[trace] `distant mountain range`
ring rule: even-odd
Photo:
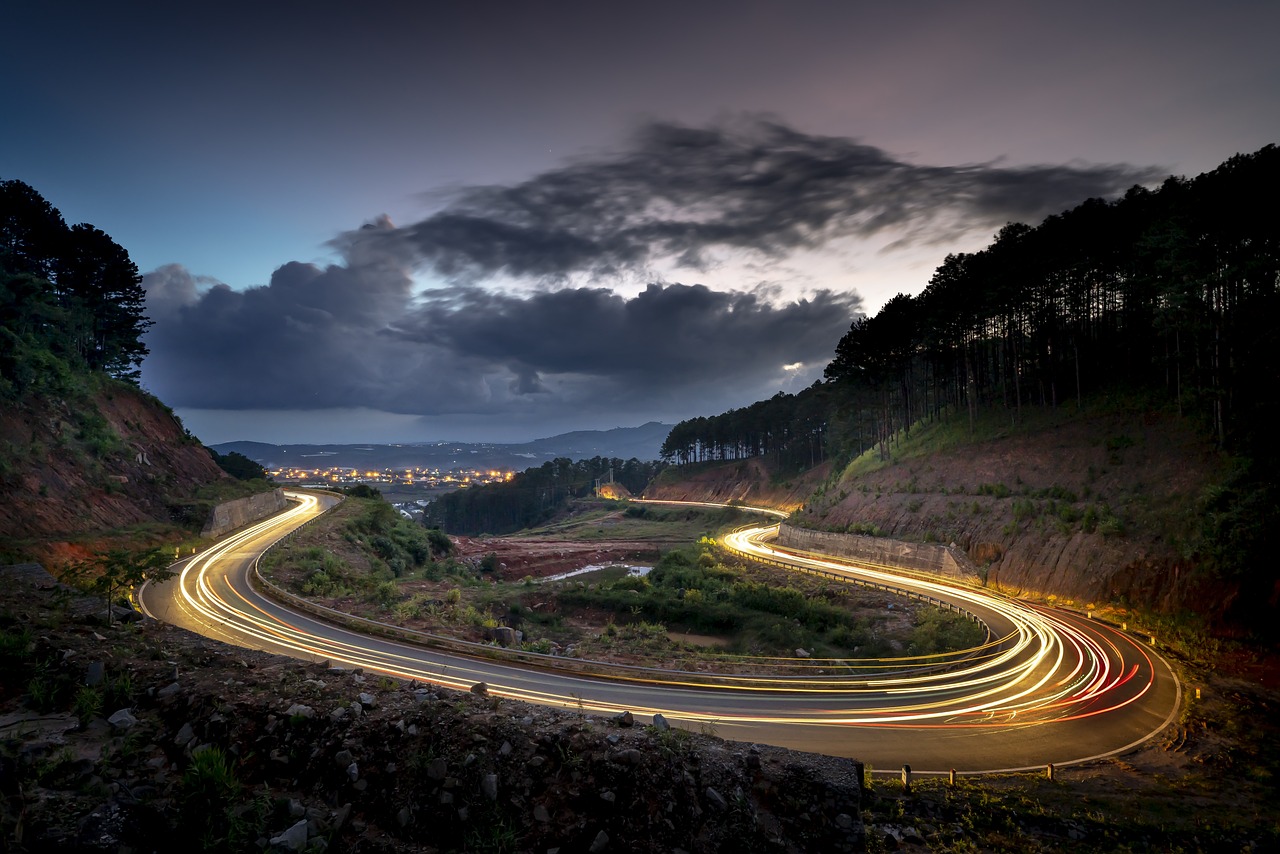
[[[246,441],[228,442],[210,446],[221,454],[237,452],[271,469],[287,466],[311,469],[334,466],[375,470],[412,468],[525,470],[559,457],[577,460],[599,456],[624,459],[655,460],[673,425],[650,421],[639,427],[578,431],[518,444],[447,442],[393,444],[296,444],[283,445]]]

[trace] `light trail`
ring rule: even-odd
[[[525,664],[485,659],[486,648],[475,645],[476,655],[450,653],[395,638],[369,636],[290,608],[256,590],[250,580],[260,553],[333,503],[312,493],[289,491],[296,505],[282,514],[249,527],[188,561],[174,581],[138,592],[145,610],[220,640],[313,661],[323,661],[464,691],[483,680],[491,695],[593,713],[631,712],[732,728],[734,737],[868,758],[879,750],[928,751],[945,757],[939,767],[981,769],[1024,767],[1051,761],[1061,765],[1126,748],[1156,734],[1175,715],[1181,690],[1163,662],[1126,634],[1092,620],[954,584],[773,546],[777,525],[746,527],[723,538],[723,547],[745,556],[854,583],[878,585],[967,613],[987,626],[990,640],[974,648],[941,655],[893,659],[786,662],[825,670],[823,674],[720,677],[709,687],[707,675],[633,667],[593,676],[563,670],[582,662],[525,654]],[[982,736],[981,743],[947,748],[960,732]],[[873,742],[850,736],[859,730],[878,733]]]

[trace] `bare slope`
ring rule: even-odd
[[[207,509],[194,500],[198,491],[228,479],[204,448],[158,400],[131,386],[103,379],[95,381],[76,398],[28,398],[0,411],[0,543],[6,553],[47,558],[56,555],[67,541],[146,525],[201,524]]]

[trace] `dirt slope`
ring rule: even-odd
[[[647,499],[728,502],[737,501],[745,504],[791,510],[800,507],[810,495],[830,474],[830,463],[825,463],[806,472],[776,475],[762,459],[753,458],[744,460],[693,464],[666,469],[645,491],[643,497]]]
[[[803,502],[793,522],[822,530],[854,532],[916,542],[957,543],[987,574],[989,584],[1006,592],[1054,595],[1084,604],[1131,604],[1169,612],[1189,607],[1214,619],[1227,611],[1236,592],[1231,586],[1195,580],[1187,557],[1198,535],[1197,498],[1221,475],[1222,459],[1191,425],[1172,416],[1145,413],[1100,415],[1063,420],[1043,428],[999,431],[993,438],[975,442],[955,441],[956,425],[920,429],[885,462],[862,460],[842,472],[812,472],[779,485],[759,460],[704,465],[685,474],[674,468],[646,496],[692,500],[743,500],[790,509]]]
[[[4,551],[45,558],[58,550],[57,542],[149,523],[198,522],[181,518],[185,512],[197,512],[186,505],[201,487],[227,478],[200,443],[189,435],[169,410],[152,397],[131,386],[105,382],[79,399],[29,399],[0,410],[0,542]]]

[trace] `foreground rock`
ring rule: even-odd
[[[6,634],[0,679],[0,714],[13,721],[40,713],[43,724],[0,730],[0,834],[14,851],[179,850],[198,838],[235,850],[628,852],[855,851],[864,847],[859,808],[861,765],[845,760],[730,742],[681,730],[632,725],[632,716],[592,717],[506,701],[480,693],[451,691],[230,648],[157,623],[92,629],[76,619],[80,603],[54,591],[0,583],[0,630]],[[105,697],[96,710],[82,689]],[[102,718],[129,709],[111,725]],[[85,685],[92,668],[98,687]]]

